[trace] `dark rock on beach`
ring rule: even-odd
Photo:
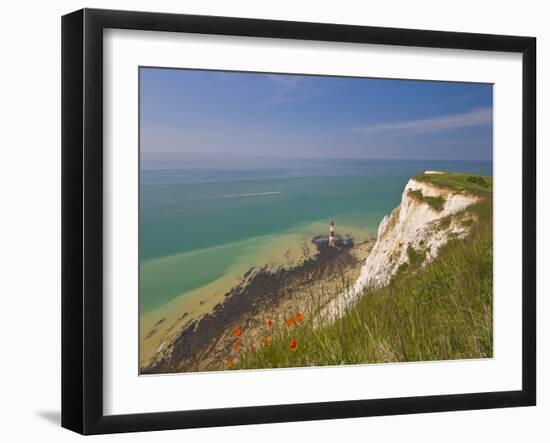
[[[154,324],[154,327],[156,327],[163,323],[166,319],[167,318],[163,318],[159,320]]]
[[[351,235],[347,234],[343,235],[337,234],[335,241],[335,246],[339,248],[350,248],[354,246],[354,239]],[[312,238],[312,242],[318,246],[328,246],[329,238],[327,235],[317,235]]]

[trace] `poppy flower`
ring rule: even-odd
[[[296,323],[300,324],[303,320],[304,318],[304,314],[300,312],[296,315]]]
[[[290,341],[289,345],[289,349],[291,352],[295,352],[296,351],[298,347],[298,343],[296,339],[294,338]]]
[[[267,329],[268,327],[269,329],[272,328],[273,324],[273,320],[269,319],[266,322]]]
[[[231,358],[227,358],[226,360],[226,364],[227,368],[231,368],[233,365],[233,360]]]
[[[237,344],[236,342],[233,346],[233,350],[237,351],[241,348],[241,344],[237,342]]]
[[[287,319],[286,322],[287,326],[291,326],[294,322],[295,321],[294,317],[291,317]]]
[[[242,331],[240,327],[236,327],[233,331],[233,335],[238,338],[242,335]]]

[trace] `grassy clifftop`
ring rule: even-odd
[[[492,177],[441,171],[441,173],[430,174],[422,173],[414,177],[415,180],[425,182],[451,190],[455,192],[466,192],[483,197],[491,197],[493,181]]]
[[[313,318],[299,314],[300,322],[294,321],[266,330],[265,340],[254,349],[243,349],[233,369],[291,367],[433,360],[483,358],[492,357],[493,349],[493,294],[492,201],[492,178],[466,174],[444,173],[440,174],[420,174],[416,179],[449,189],[456,193],[471,193],[481,197],[479,203],[451,216],[468,225],[470,232],[466,239],[448,241],[434,261],[424,266],[412,261],[406,269],[397,273],[388,285],[379,289],[367,290],[357,303],[336,321],[317,325]]]

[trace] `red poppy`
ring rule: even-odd
[[[273,320],[269,319],[266,322],[267,329],[268,328],[270,329],[273,325]]]
[[[240,327],[236,327],[233,331],[233,335],[238,338],[242,335],[242,331]]]
[[[241,348],[241,344],[237,342],[237,344],[236,342],[233,346],[233,350],[237,351]]]
[[[291,326],[295,321],[294,317],[291,317],[286,320],[286,322],[287,326]]]
[[[303,320],[304,318],[304,314],[300,312],[296,315],[296,323],[300,324]]]
[[[296,351],[298,347],[298,343],[296,339],[294,338],[290,341],[289,345],[289,349],[291,352],[295,352]]]
[[[226,360],[226,364],[227,368],[231,368],[233,365],[233,360],[231,358],[227,358]]]

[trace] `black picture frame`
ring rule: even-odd
[[[536,100],[536,38],[525,37],[370,27],[207,16],[83,9],[64,16],[62,20],[62,426],[83,434],[95,434],[294,421],[525,406],[536,405]],[[118,415],[105,415],[103,411],[103,196],[103,31],[109,28],[308,40],[508,52],[522,54],[523,75],[522,122],[523,187],[522,280],[522,389],[516,391],[467,393],[461,394],[265,406]]]

